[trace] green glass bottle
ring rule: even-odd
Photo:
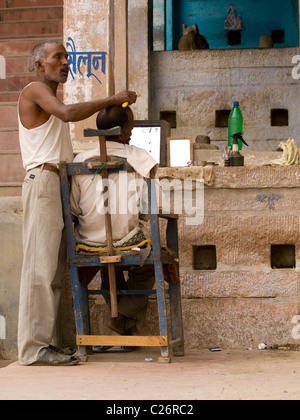
[[[239,102],[234,102],[232,111],[231,112],[229,116],[228,123],[228,147],[232,148],[233,144],[233,140],[232,136],[236,134],[237,133],[242,133],[243,135],[243,118],[242,113],[239,107]],[[238,140],[239,151],[240,150],[242,150],[243,144],[241,140]]]

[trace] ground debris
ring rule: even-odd
[[[300,346],[297,344],[284,344],[278,345],[279,344],[274,344],[270,346],[271,351],[272,350],[287,351],[300,351]]]

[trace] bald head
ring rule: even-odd
[[[106,108],[102,110],[98,113],[97,119],[96,121],[98,129],[101,130],[109,129],[114,127],[119,126],[123,129],[128,125],[129,118],[129,114],[132,113],[131,109],[128,107],[124,108],[121,106],[111,106],[113,107]]]
[[[117,141],[124,143],[128,143],[130,139],[134,120],[133,113],[130,107],[123,108],[122,106],[113,106],[102,110],[98,113],[96,122],[98,130],[104,130],[120,126],[122,130],[122,135],[115,138],[112,138],[112,140]]]

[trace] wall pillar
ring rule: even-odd
[[[115,55],[114,62],[114,68],[115,88],[116,92],[128,89],[128,30],[127,26],[128,22],[128,0],[115,0],[114,28],[114,37],[115,43],[114,51]]]
[[[64,97],[65,103],[75,103],[94,100],[105,97],[114,93],[113,62],[114,57],[113,52],[113,32],[111,29],[113,26],[113,6],[114,4],[112,0],[91,0],[87,1],[75,0],[64,0],[64,42],[70,58],[70,73],[68,81],[64,86]],[[70,125],[71,133],[75,151],[89,147],[89,141],[83,139],[83,128],[96,128],[95,115],[90,119]]]
[[[64,0],[64,40],[70,59],[70,73],[68,81],[64,86],[64,103],[75,103],[103,98],[126,89],[134,90],[142,96],[133,108],[136,119],[147,119],[149,114],[149,59],[148,36],[148,0],[95,0],[84,1],[79,0]],[[95,146],[97,139],[83,139],[83,128],[96,128],[96,118],[93,116],[87,120],[70,124],[71,134],[75,153]]]
[[[134,113],[135,119],[149,119],[149,95],[150,85],[149,70],[150,50],[149,43],[148,6],[149,0],[128,0],[128,86],[130,90],[134,90],[142,96],[137,101],[137,102],[132,108]]]

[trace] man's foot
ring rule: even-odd
[[[75,354],[76,352],[77,351],[69,347],[65,348],[61,348],[51,345],[49,345],[49,348],[54,351],[60,354],[65,354],[63,355],[71,356]]]
[[[125,318],[123,315],[119,314],[120,315],[116,318],[110,318],[106,324],[109,329],[119,334],[120,335],[124,335],[125,333]]]
[[[129,328],[125,331],[125,335],[130,336],[138,336],[140,335],[138,330],[135,324],[134,326],[133,326]]]
[[[126,328],[125,335],[128,336],[139,336],[140,334],[136,326],[137,325],[135,325],[131,327],[127,329]],[[131,351],[135,350],[138,347],[131,347],[132,350]]]
[[[43,354],[39,360],[31,365],[32,366],[73,366],[79,364],[81,360],[78,356],[69,356],[62,354],[58,353],[52,349],[48,348]]]

